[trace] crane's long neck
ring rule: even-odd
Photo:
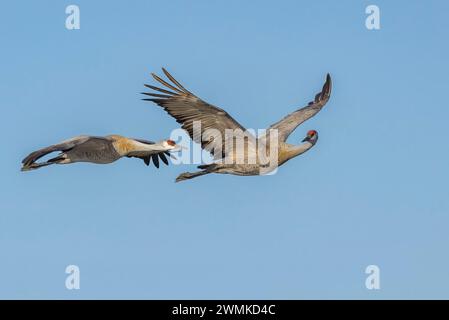
[[[151,144],[147,144],[131,139],[119,136],[112,136],[113,140],[113,145],[116,150],[121,156],[125,156],[131,153],[136,152],[142,152],[155,153],[166,150],[161,143]]]
[[[307,151],[315,145],[307,141],[299,145],[289,145],[287,148],[285,157],[287,161],[288,160],[297,156]]]
[[[136,150],[142,151],[146,151],[150,152],[153,151],[158,152],[167,150],[167,148],[162,145],[162,143],[149,144],[145,144],[140,142],[135,142],[135,146]]]

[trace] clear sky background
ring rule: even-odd
[[[0,84],[2,153],[0,171],[0,298],[152,298],[193,299],[232,298],[265,299],[342,298],[449,298],[449,199],[448,188],[449,86],[448,1],[84,1],[13,1],[3,3],[0,13]],[[330,71],[334,84],[331,100],[318,115],[298,128],[288,142],[299,143],[309,129],[318,130],[320,137],[314,149],[282,166],[274,176],[250,177],[211,175],[177,184],[173,181],[180,172],[195,170],[195,165],[146,167],[141,160],[123,159],[111,165],[80,164],[50,167],[32,172],[20,173],[20,162],[29,152],[79,134],[104,135],[113,133],[156,140],[164,139],[179,125],[160,108],[140,100],[143,83],[151,83],[150,72],[158,72],[164,66],[197,96],[225,109],[245,127],[264,128],[311,100]],[[381,30],[371,31],[365,28],[365,8],[372,3],[380,6]],[[76,3],[81,9],[81,30],[65,29],[65,7]],[[380,266],[381,289],[372,291],[365,289],[365,267],[372,264]],[[65,268],[72,263],[81,269],[81,290],[65,289]]]

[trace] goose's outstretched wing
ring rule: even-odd
[[[301,124],[318,113],[327,102],[330,97],[332,86],[331,76],[327,74],[325,82],[323,86],[322,91],[315,95],[315,100],[310,102],[307,106],[297,110],[290,114],[285,117],[276,123],[270,126],[267,130],[274,129],[278,129],[278,136],[279,140],[285,142],[290,134]]]
[[[181,124],[182,128],[186,130],[192,139],[194,141],[200,144],[202,148],[212,153],[216,159],[221,158],[226,156],[225,143],[226,129],[230,129],[237,133],[241,132],[249,137],[249,133],[245,132],[245,128],[234,119],[225,111],[202,100],[186,89],[163,68],[162,69],[164,73],[171,83],[166,81],[152,73],[153,78],[166,88],[161,88],[146,84],[144,86],[157,92],[145,92],[141,93],[151,97],[142,100],[154,102],[161,107]],[[214,139],[210,137],[211,129],[217,130],[221,135],[221,139]],[[194,122],[201,125],[199,132],[194,132]],[[216,150],[222,150],[217,154]]]

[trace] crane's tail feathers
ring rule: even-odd
[[[175,182],[178,182],[194,178],[200,176],[210,173],[209,171],[203,170],[204,171],[199,171],[191,173],[192,172],[185,172],[181,174],[177,177]]]

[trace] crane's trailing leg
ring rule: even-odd
[[[211,173],[205,170],[201,171],[199,171],[191,173],[192,172],[185,172],[181,174],[176,178],[176,182],[178,182],[190,179],[203,175]]]
[[[192,172],[185,172],[181,174],[176,178],[176,182],[178,182],[190,179],[207,174],[215,172],[217,168],[216,164],[210,164],[206,165],[201,165],[196,168],[203,169],[202,171]]]
[[[42,157],[54,151],[49,151],[47,147],[46,149],[43,149],[39,150],[33,154],[32,154],[27,158],[24,161],[21,171],[28,171],[38,169],[42,167],[43,167],[54,164],[61,164],[70,163],[70,159],[69,161],[64,153],[59,154],[59,155],[44,162],[39,162],[41,163],[35,162]]]
[[[21,169],[21,171],[28,171],[33,170],[46,166],[53,164],[55,163],[43,162],[45,163],[34,163],[30,165],[26,166],[23,166]]]

